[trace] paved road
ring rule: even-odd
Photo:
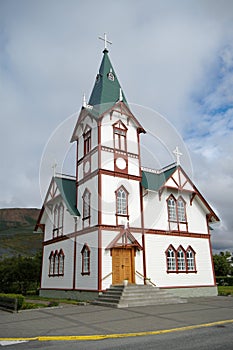
[[[12,314],[0,311],[0,343],[3,347],[6,337],[16,338],[23,337],[60,336],[74,335],[75,336],[119,333],[142,332],[165,330],[225,320],[232,320],[232,321],[207,327],[164,334],[139,337],[131,337],[112,339],[85,341],[31,341],[27,343],[12,344],[7,346],[8,350],[35,349],[109,349],[152,349],[170,349],[172,344],[172,349],[221,349],[225,341],[224,350],[233,348],[233,297],[214,297],[210,298],[193,298],[186,304],[155,306],[121,309],[113,309],[94,305],[80,306],[67,305],[59,308],[24,311],[17,314]]]

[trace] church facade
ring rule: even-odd
[[[125,280],[134,284],[149,284],[166,289],[178,296],[204,296],[217,294],[212,257],[210,228],[210,224],[220,220],[177,161],[162,169],[142,168],[140,152],[140,134],[146,132],[137,118],[132,114],[108,55],[108,51],[105,47],[99,71],[88,103],[84,101],[71,140],[77,144],[76,176],[56,175],[52,178],[36,227],[44,232],[42,269],[40,295],[86,299],[91,299],[113,284],[122,284]]]

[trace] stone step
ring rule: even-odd
[[[93,303],[93,304],[105,306],[118,307],[124,307],[152,305],[172,304],[183,303],[187,302],[186,300],[175,296],[171,294],[167,291],[159,289],[158,287],[154,287],[149,285],[129,285],[125,286],[121,285],[114,285],[109,288],[100,295]]]

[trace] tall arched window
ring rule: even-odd
[[[59,257],[58,252],[56,249],[54,256],[54,275],[58,275],[59,267]]]
[[[64,215],[64,207],[62,203],[58,204],[56,204],[54,208],[54,213],[53,234],[53,238],[55,238],[62,235],[63,233]]]
[[[185,253],[184,249],[180,246],[177,251],[177,259],[178,271],[186,271],[186,264],[185,257]]]
[[[186,222],[186,216],[185,207],[185,203],[182,197],[179,197],[177,201],[177,205],[178,221],[181,222]]]
[[[81,251],[82,257],[82,270],[81,274],[84,275],[90,275],[90,249],[88,245],[86,244],[85,243]]]
[[[176,252],[174,248],[172,247],[174,246],[171,246],[167,249],[166,253],[167,265],[167,270],[171,272],[172,271],[176,271]]]
[[[167,201],[168,209],[168,220],[171,221],[177,222],[177,217],[176,206],[176,202],[175,198],[171,195],[168,199]]]
[[[64,257],[65,259],[64,253],[62,249],[60,249],[59,254],[59,265],[58,274],[60,275],[64,275]]]
[[[127,129],[123,123],[119,120],[118,122],[113,125],[114,139],[114,148],[122,151],[126,151],[126,146],[127,148],[126,141],[126,137]]]
[[[91,128],[87,126],[83,135],[84,145],[84,156],[90,152],[91,148]]]
[[[54,254],[52,250],[49,257],[49,276],[55,275],[54,274]]]
[[[124,187],[122,185],[116,192],[116,214],[119,215],[127,216],[128,214],[128,193]]]
[[[89,226],[90,224],[90,215],[91,217],[90,206],[91,194],[89,190],[87,189],[85,189],[83,196],[83,222],[84,226]]]
[[[187,265],[187,269],[190,273],[190,271],[194,271],[196,270],[195,259],[195,253],[193,249],[189,246],[186,251],[186,257]]]
[[[63,228],[64,212],[64,207],[62,203],[60,203],[59,207],[58,216],[59,214],[58,219],[58,236],[62,235],[63,233]]]

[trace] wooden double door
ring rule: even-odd
[[[112,284],[122,284],[124,280],[126,280],[127,279],[129,283],[135,283],[135,262],[134,260],[135,252],[134,248],[124,248],[118,247],[112,249],[112,270],[113,274],[112,279]]]

